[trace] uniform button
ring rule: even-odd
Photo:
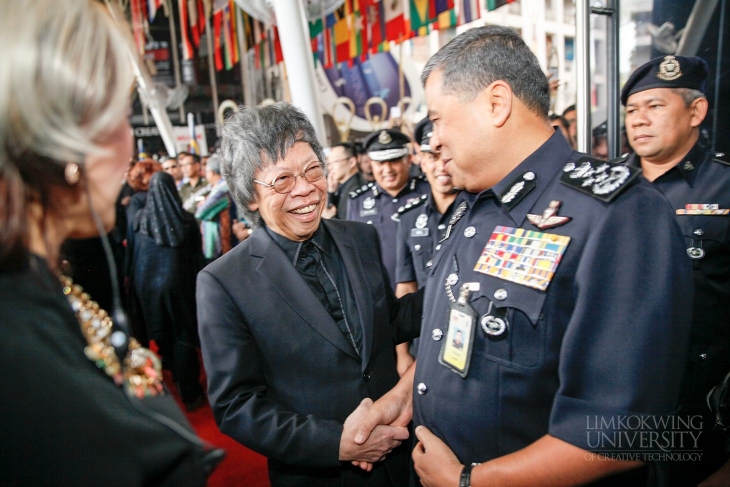
[[[494,298],[501,301],[507,298],[508,294],[508,292],[504,289],[497,289],[494,294]]]
[[[432,336],[433,340],[438,341],[439,341],[442,339],[443,335],[443,331],[439,329],[434,329],[432,332]]]
[[[435,250],[438,250],[436,251],[440,250],[441,246],[439,243],[435,248]]]
[[[445,224],[441,224],[437,226],[438,230],[443,230],[447,227],[446,226]]]
[[[701,353],[700,355],[700,359],[702,360],[706,360],[707,358],[707,354],[705,353]]]
[[[365,381],[369,381],[371,377],[371,373],[369,372],[365,372],[363,375],[364,382]]]
[[[419,244],[418,244],[414,246],[414,250],[416,250],[416,251],[421,249],[421,245]]]
[[[428,391],[428,387],[423,383],[419,383],[417,386],[417,391],[419,395],[425,395]]]
[[[366,224],[372,224],[372,221],[370,220],[366,222],[368,223]]]
[[[468,238],[470,238],[476,235],[476,229],[474,226],[470,226],[464,229],[464,236]]]
[[[428,268],[430,268],[433,264],[433,260],[430,260],[424,265]]]
[[[392,201],[393,203],[397,203],[398,202],[398,198],[393,198]]]
[[[532,172],[528,172],[523,175],[523,179],[528,180],[526,181],[531,181],[535,179],[535,174]]]
[[[704,232],[702,229],[698,228],[699,229],[695,229],[693,233],[697,236],[701,236],[705,233]]]

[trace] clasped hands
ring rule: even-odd
[[[378,425],[374,427],[368,437],[364,439],[360,436],[358,444],[355,440],[373,404],[372,399],[366,398],[360,404],[348,417],[344,424],[340,444],[339,457],[340,461],[349,461],[356,465],[362,464],[362,468],[368,471],[372,469],[372,464],[384,460],[387,455],[409,437],[408,429],[403,426],[387,425]]]

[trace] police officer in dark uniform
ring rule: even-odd
[[[395,275],[396,261],[396,239],[398,224],[398,208],[420,200],[421,196],[429,192],[428,183],[421,177],[409,178],[409,171],[411,164],[408,146],[410,139],[404,134],[396,130],[386,129],[371,134],[364,140],[364,148],[371,160],[375,183],[366,185],[351,193],[348,205],[347,219],[364,222],[374,225],[378,232],[385,267],[393,290],[396,285]]]
[[[431,258],[434,249],[438,247],[450,217],[453,202],[456,196],[451,176],[446,172],[439,153],[433,151],[429,144],[432,131],[432,123],[426,118],[418,123],[414,131],[414,139],[420,142],[421,158],[421,166],[432,190],[417,201],[400,207],[398,213],[400,221],[397,237],[397,258],[396,275],[397,285],[395,291],[397,297],[417,290],[425,285],[427,268],[426,264]]]
[[[455,185],[465,189],[456,199],[441,249],[435,252],[427,277],[418,360],[395,388],[374,404],[361,426],[357,441],[362,441],[375,423],[404,422],[412,405],[418,441],[413,452],[415,470],[424,486],[541,485],[581,485],[597,481],[633,485],[646,480],[645,457],[615,456],[633,447],[614,439],[633,432],[620,418],[669,414],[676,409],[679,387],[675,372],[677,358],[686,355],[691,299],[691,270],[683,254],[680,233],[664,197],[639,176],[640,170],[576,153],[548,123],[549,87],[535,56],[512,29],[490,25],[463,32],[431,58],[422,73],[430,117],[435,127],[429,144],[440,152]],[[453,347],[456,330],[462,330],[464,348]],[[645,436],[662,432],[659,420]],[[602,479],[613,474],[630,475],[631,479]]]
[[[665,56],[653,60],[640,67],[631,75],[621,94],[621,101],[626,107],[626,127],[630,142],[635,152],[625,160],[629,166],[642,168],[645,176],[669,201],[683,234],[687,260],[693,265],[694,295],[690,356],[684,372],[680,400],[682,416],[702,415],[704,428],[699,445],[703,452],[702,461],[674,462],[668,466],[670,485],[696,485],[725,464],[723,485],[730,485],[730,464],[720,438],[712,434],[713,421],[706,404],[706,395],[730,370],[730,162],[720,154],[711,152],[702,144],[699,127],[707,113],[708,103],[703,92],[708,71],[707,63],[699,57]],[[677,378],[681,376],[677,365]]]

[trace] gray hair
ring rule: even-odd
[[[249,209],[249,204],[255,201],[254,176],[257,171],[284,158],[293,145],[298,142],[308,143],[321,162],[324,160],[323,150],[317,138],[314,128],[309,120],[299,109],[285,102],[279,102],[268,106],[248,107],[243,106],[226,120],[222,132],[222,156],[221,175],[225,178],[232,196],[247,221],[254,226],[260,225],[259,211],[253,212]]]
[[[687,88],[672,88],[671,90],[682,98],[686,107],[689,108],[693,101],[700,98],[706,98],[705,94],[701,91],[695,89]]]
[[[68,188],[64,175],[64,168],[70,161],[82,166],[88,155],[107,155],[102,146],[108,133],[117,127],[129,108],[130,89],[134,78],[130,61],[131,37],[99,2],[90,0],[12,0],[4,3],[0,24],[0,147],[0,266],[27,253],[27,206],[31,200],[40,203],[45,214],[57,213],[60,209],[49,195],[54,188]]]
[[[209,156],[206,165],[206,169],[212,171],[212,172],[220,175],[221,173],[222,157],[218,154],[213,154]]]
[[[421,80],[424,85],[431,74],[439,70],[443,75],[442,87],[443,93],[455,95],[462,101],[471,101],[484,89],[496,80],[502,80],[508,83],[516,97],[537,115],[547,119],[549,108],[549,83],[535,56],[516,32],[510,28],[497,26],[486,26],[471,29],[457,36],[430,58],[421,75]]]

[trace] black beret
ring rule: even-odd
[[[419,144],[421,151],[428,152],[432,152],[432,149],[430,145],[430,138],[432,134],[433,128],[432,122],[426,117],[417,124],[414,130],[414,138],[415,142]]]
[[[364,148],[371,160],[378,162],[400,159],[409,153],[407,146],[410,141],[409,137],[399,131],[391,129],[384,129],[370,134],[365,139],[363,143]]]
[[[635,93],[656,88],[686,88],[698,90],[704,93],[706,79],[709,73],[708,65],[701,57],[689,57],[668,55],[650,61],[636,69],[629,78],[621,92],[621,102],[625,107],[628,97]]]

